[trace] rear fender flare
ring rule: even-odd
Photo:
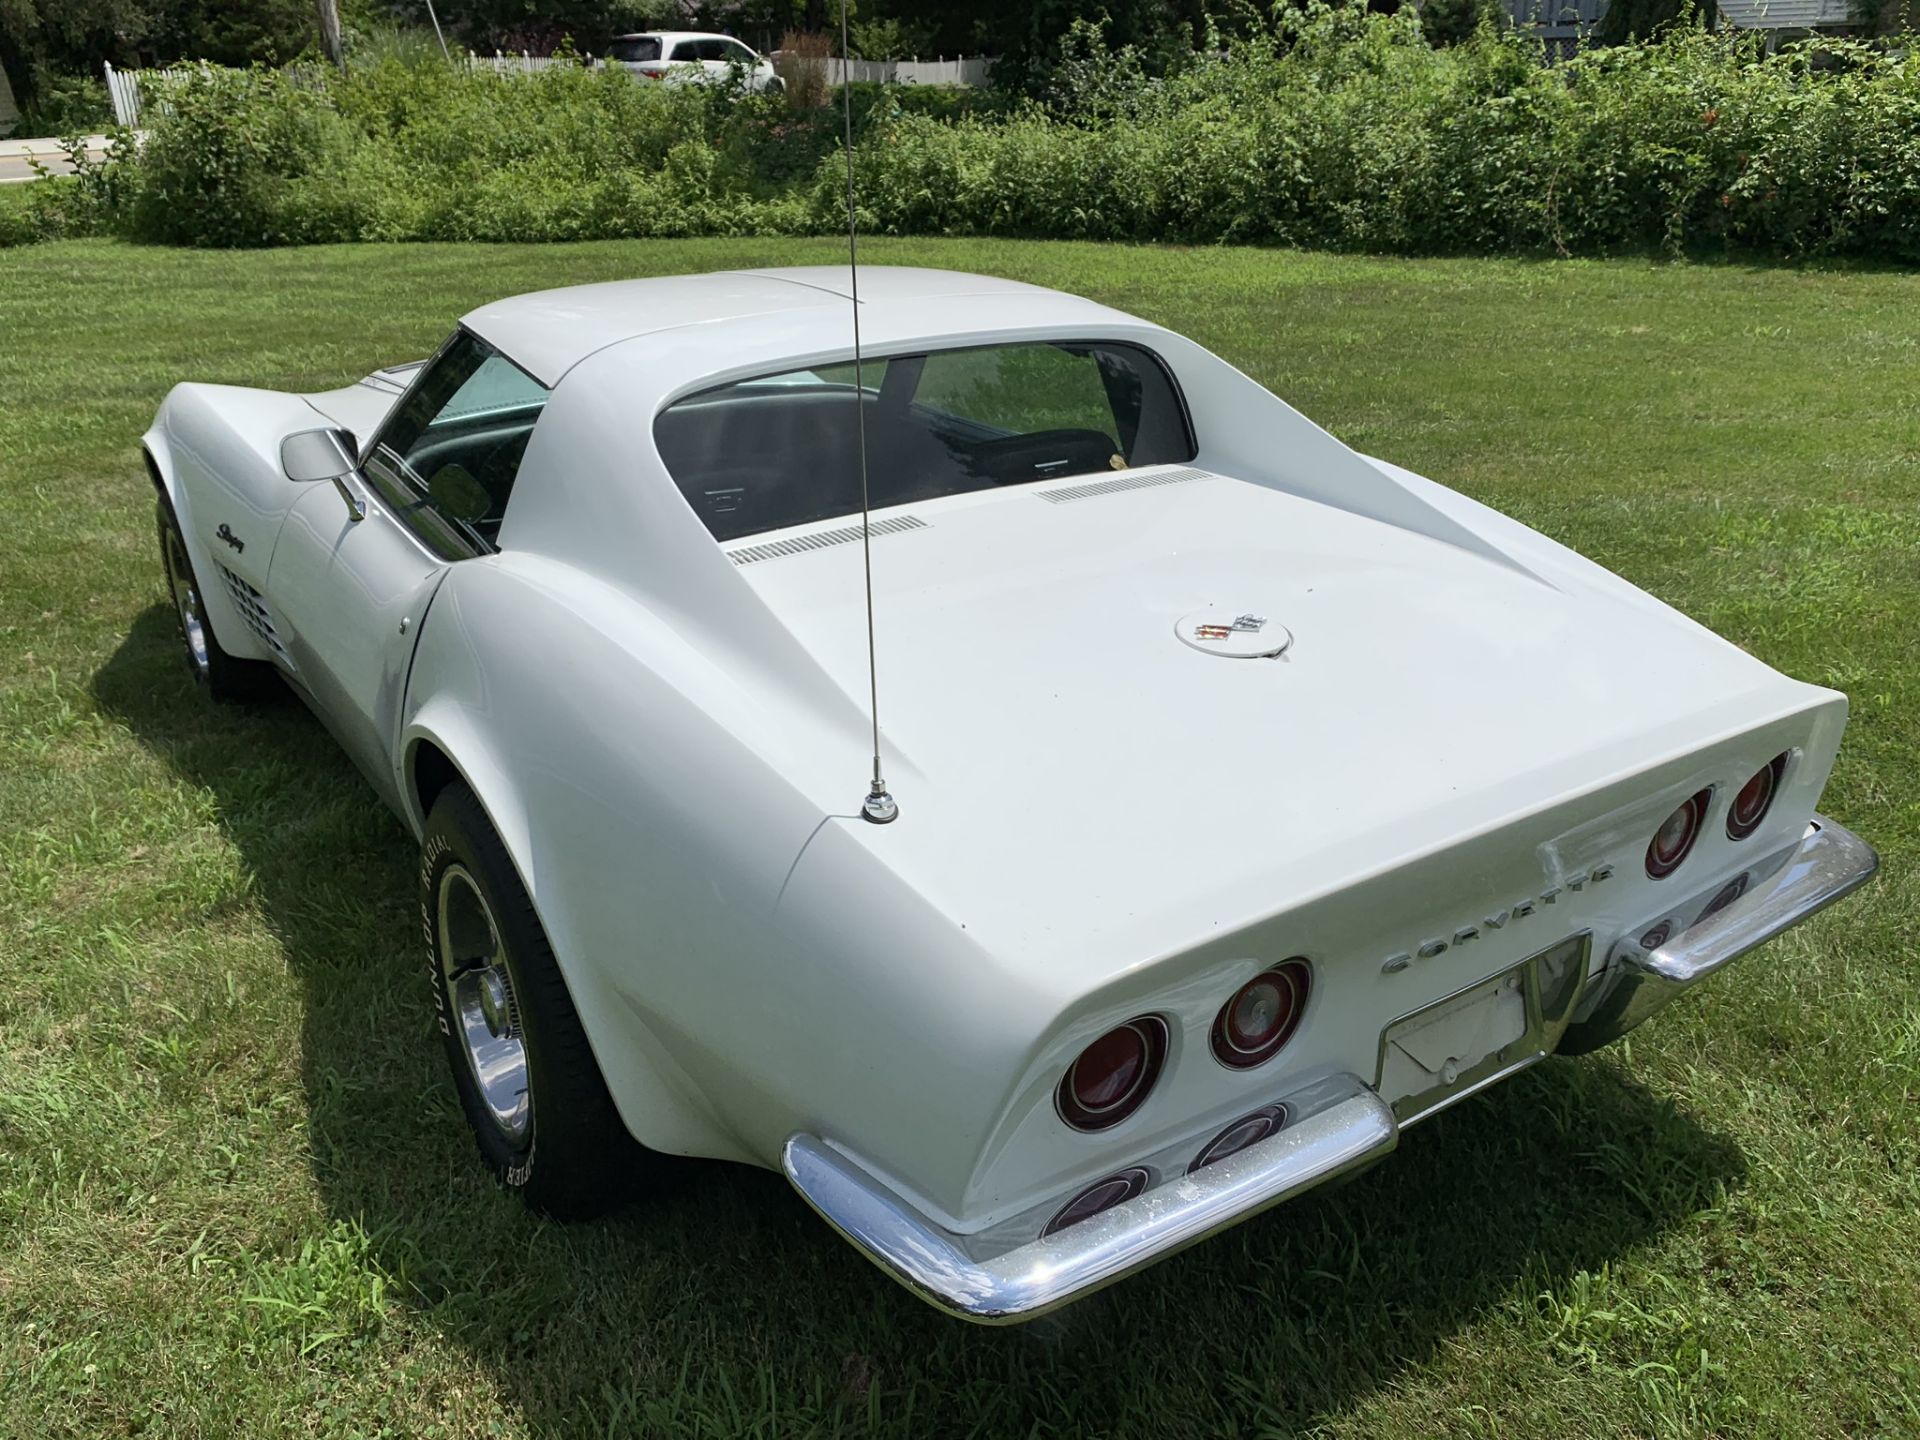
[[[408,822],[417,836],[424,831],[427,808],[421,798],[419,759],[429,744],[445,757],[457,777],[469,787],[499,835],[541,921],[608,1089],[629,1132],[647,1148],[664,1153],[742,1160],[752,1159],[712,1112],[691,1079],[681,1071],[613,987],[603,982],[599,968],[574,952],[563,917],[549,915],[542,909],[534,830],[520,792],[495,750],[464,708],[450,700],[435,697],[408,720],[401,738],[402,796]]]

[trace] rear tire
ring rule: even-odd
[[[220,645],[202,600],[203,591],[186,548],[181,529],[169,501],[163,496],[157,503],[156,517],[163,572],[167,581],[186,663],[198,686],[217,702],[233,702],[258,697],[270,682],[274,671],[270,664],[234,657]]]
[[[471,790],[456,781],[443,790],[432,807],[423,838],[420,876],[423,920],[439,1024],[460,1100],[484,1162],[498,1180],[533,1208],[559,1218],[587,1218],[612,1208],[656,1178],[666,1161],[642,1148],[627,1131],[609,1094],[538,916],[506,850]]]

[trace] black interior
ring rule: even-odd
[[[738,387],[671,407],[656,422],[655,439],[669,472],[713,534],[723,540],[860,511],[859,430],[852,419],[853,387],[824,384],[759,392]],[[954,493],[1109,469],[1119,448],[1116,438],[1093,430],[1065,429],[1010,436],[914,406],[893,410],[872,392],[860,399],[865,411],[870,504],[875,509]]]
[[[714,534],[721,540],[855,512],[861,509],[859,431],[852,416],[855,392],[852,386],[785,386],[764,393],[735,388],[671,408],[656,422],[655,438],[666,466]],[[975,480],[974,488],[1044,477],[1035,465],[1069,466],[1098,452],[1097,465],[1105,465],[1115,442],[1091,432],[1058,432],[1065,438],[1050,447],[1042,437],[970,437],[933,423],[922,412],[893,410],[868,392],[859,400],[864,408],[870,501],[874,509],[950,492],[956,467]]]
[[[491,543],[497,534],[515,478],[541,407],[533,404],[520,410],[487,413],[468,422],[443,421],[426,430],[406,460],[439,508],[470,526]],[[471,504],[461,502],[466,493],[474,496]]]
[[[1147,351],[1118,342],[1017,342],[1006,349],[1054,349],[1098,366],[1110,428],[1041,428],[1017,432],[916,400],[930,355],[907,355],[869,362],[866,388],[808,371],[742,382],[682,399],[657,417],[653,435],[664,464],[689,503],[719,541],[860,512],[863,430],[870,502],[874,509],[983,489],[1111,470],[1121,466],[1184,462],[1196,453],[1184,406],[1165,367]],[[1087,415],[1085,400],[1009,392],[1004,385],[984,402],[989,413]]]

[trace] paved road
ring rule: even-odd
[[[28,181],[36,177],[28,156],[38,157],[55,173],[69,173],[71,168],[57,142],[51,139],[33,139],[21,141],[0,141],[0,184]],[[106,142],[98,137],[89,137],[89,151],[97,155],[105,151]]]

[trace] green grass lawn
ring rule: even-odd
[[[1275,1211],[1050,1320],[1000,1333],[946,1321],[869,1268],[770,1173],[702,1166],[672,1194],[590,1227],[542,1224],[484,1180],[446,1078],[418,950],[410,843],[317,724],[291,702],[236,713],[203,704],[176,658],[137,443],[165,389],[182,378],[310,390],[429,351],[460,312],[496,296],[578,280],[839,257],[833,242],[693,242],[541,247],[365,247],[230,254],[55,243],[0,256],[0,1435],[1066,1434],[1428,1436],[1920,1434],[1920,885],[1920,276],[1590,262],[1414,261],[1010,243],[872,242],[869,259],[992,271],[1088,293],[1192,333],[1359,447],[1443,479],[1586,552],[1790,673],[1849,692],[1854,719],[1824,806],[1882,848],[1885,870],[1872,889],[1750,958],[1607,1053],[1543,1066],[1409,1134],[1395,1159],[1348,1186]],[[1621,705],[1658,707],[1662,676],[1653,669]]]

